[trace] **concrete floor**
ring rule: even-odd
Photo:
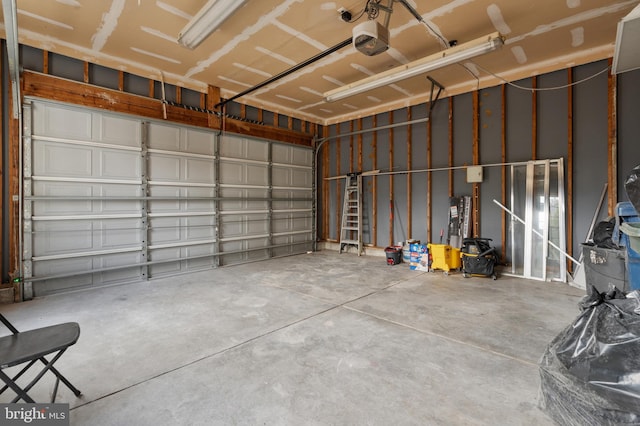
[[[3,313],[19,327],[24,329],[73,320],[81,325],[81,339],[58,361],[58,367],[84,394],[78,399],[61,384],[58,401],[71,404],[71,425],[343,425],[544,425],[553,423],[537,406],[539,380],[537,363],[548,342],[577,316],[581,291],[563,284],[538,282],[505,277],[496,280],[411,271],[406,265],[386,266],[385,259],[326,251],[133,284],[52,296],[18,304],[1,306]],[[53,386],[50,380],[31,391],[36,400],[45,401]]]

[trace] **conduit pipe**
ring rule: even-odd
[[[18,185],[18,200],[10,200],[18,203],[18,247],[17,251],[19,275],[23,276],[23,240],[22,236],[23,204],[22,198],[23,194],[23,129],[20,83],[20,69],[19,56],[18,33],[17,11],[16,0],[2,0],[2,2],[9,67],[9,72],[12,91],[13,119],[18,119]],[[21,295],[24,296],[24,282],[21,282]]]

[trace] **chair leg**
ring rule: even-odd
[[[10,380],[14,382],[20,378],[37,360],[32,360],[17,374]],[[5,385],[1,390],[0,388],[0,394],[4,393],[9,387],[9,385]]]
[[[51,402],[52,404],[55,403],[55,400],[57,393],[60,380],[57,376],[56,379],[53,392],[52,393],[52,397]]]
[[[76,397],[78,397],[81,395],[81,391],[79,390],[64,377],[56,368],[51,365],[49,368],[57,377],[57,379],[61,381],[73,392]],[[47,363],[46,358],[43,357],[39,359],[46,365],[47,365]]]
[[[0,370],[0,378],[6,383],[7,387],[12,389],[18,396],[12,401],[14,403],[21,399],[28,403],[34,403],[35,401],[28,395],[26,391],[21,388],[8,376],[3,372],[5,371]]]

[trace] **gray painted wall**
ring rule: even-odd
[[[501,90],[500,86],[482,90],[479,96],[479,112],[480,164],[492,164],[501,163],[502,148],[501,139],[502,113]],[[480,204],[479,209],[482,220],[479,234],[484,237],[493,239],[494,246],[502,252],[501,236],[502,230],[501,216],[499,207],[493,203],[494,199],[500,201],[502,197],[501,167],[485,167],[483,171],[483,181],[480,187]]]
[[[574,253],[579,256],[580,245],[585,239],[604,185],[607,181],[608,107],[608,81],[606,72],[596,77],[574,87],[573,112],[574,123],[573,154],[574,165],[573,169],[574,215]],[[575,68],[573,78],[575,82],[597,73],[607,66],[606,60]],[[600,217],[606,217],[607,208],[605,203],[602,209]]]
[[[438,101],[434,106],[431,117],[432,127],[432,168],[444,168],[449,166],[449,105],[450,99],[445,98]],[[440,230],[444,230],[446,237],[446,232],[448,225],[448,209],[449,205],[448,172],[444,171],[436,171],[431,174],[432,184],[432,240],[439,238]]]

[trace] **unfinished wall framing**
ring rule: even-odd
[[[629,72],[613,78],[600,72],[608,66],[608,61],[604,60],[515,82],[520,88],[505,84],[438,101],[432,110],[430,120],[405,126],[401,124],[416,118],[416,107],[409,111],[402,109],[359,119],[367,133],[362,134],[363,152],[375,153],[376,164],[363,164],[362,172],[381,169],[382,173],[364,178],[374,182],[364,194],[364,203],[374,206],[365,222],[364,235],[378,236],[364,241],[368,246],[383,247],[407,239],[437,242],[441,229],[446,229],[449,196],[472,195],[476,200],[475,233],[491,239],[508,262],[508,216],[492,203],[493,199],[506,203],[510,182],[506,167],[484,167],[482,183],[470,184],[465,181],[464,165],[501,164],[551,158],[564,158],[567,201],[567,246],[571,255],[579,252],[605,182],[618,189],[609,193],[610,206],[627,198],[620,187],[624,177],[640,160],[640,146],[637,142],[638,126],[637,113],[640,96],[633,96],[640,83],[640,71]],[[338,181],[324,180],[320,189],[325,201],[337,200],[325,206],[321,220],[336,216],[341,193]],[[349,169],[337,161],[335,141],[325,147],[322,161],[329,161],[331,169],[324,177],[343,175]],[[328,135],[337,139],[349,126],[348,122],[330,126]],[[337,234],[334,227],[323,228],[322,240],[335,241]],[[410,173],[411,178],[401,179],[394,172],[421,170],[430,170],[424,173]],[[604,209],[601,218],[611,212]],[[395,124],[392,131],[384,126]]]

